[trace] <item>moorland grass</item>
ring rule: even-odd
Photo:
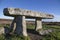
[[[60,40],[60,26],[56,25],[43,25],[43,30],[52,29],[53,29],[55,30],[51,33],[47,35],[44,35],[42,39],[43,40]],[[28,37],[25,37],[21,35],[13,35],[7,36],[3,34],[1,35],[0,36],[0,40],[30,40],[30,39],[29,35]],[[30,29],[35,29],[35,25],[27,25],[27,28]],[[8,25],[7,26],[8,28]]]

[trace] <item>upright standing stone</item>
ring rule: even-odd
[[[35,25],[35,30],[38,31],[38,30],[42,29],[42,23],[41,19],[36,18]]]
[[[15,20],[16,22],[15,17],[11,24],[10,28],[10,32],[14,32],[16,27],[16,25]]]
[[[27,36],[27,32],[26,25],[25,16],[17,16],[16,19],[16,28],[15,33],[22,35]]]
[[[14,32],[16,28],[16,23],[14,23],[14,26],[12,31],[14,34]]]

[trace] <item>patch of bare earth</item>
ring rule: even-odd
[[[42,36],[38,34],[39,33],[32,29],[27,29],[28,33],[29,36],[31,40],[41,40],[42,38]]]

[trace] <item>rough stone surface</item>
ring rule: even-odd
[[[27,32],[26,25],[25,16],[17,16],[16,19],[16,28],[15,33],[22,35],[27,36]]]
[[[16,19],[15,17],[10,26],[10,31],[13,31],[14,33],[16,26]]]
[[[42,23],[41,19],[36,19],[35,24],[35,28],[36,26],[35,30],[37,31],[41,29],[42,29]]]
[[[40,30],[39,33],[41,35],[46,35],[54,31],[53,29],[49,29],[47,30]]]
[[[0,27],[0,34],[3,34],[4,32],[4,27]]]
[[[15,30],[15,33],[20,34],[21,36],[21,34],[25,36],[27,36],[27,34],[26,23],[25,18],[31,18],[29,17],[34,18],[36,19],[35,23],[36,23],[35,27],[36,26],[35,30],[37,31],[41,29],[42,29],[42,23],[41,19],[46,18],[53,18],[54,16],[50,14],[44,14],[40,12],[36,12],[28,10],[21,9],[17,8],[5,8],[3,12],[5,13],[3,14],[7,16],[11,16],[15,17],[10,27],[11,27],[11,31],[12,29],[14,33]],[[43,33],[45,33],[44,31]],[[40,33],[40,32],[39,31],[39,33]],[[42,33],[42,32],[41,31],[41,33]]]
[[[4,15],[11,16],[15,16],[20,15],[29,16],[42,18],[53,18],[54,16],[53,15],[44,13],[31,11],[30,10],[26,10],[17,8],[5,8],[3,12],[4,12]]]

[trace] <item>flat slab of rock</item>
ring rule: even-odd
[[[44,18],[53,18],[54,16],[53,15],[44,13],[31,11],[32,10],[27,10],[16,8],[4,8],[4,12],[3,10],[4,14],[4,15],[9,16],[15,16],[19,15],[24,16],[31,17]]]

